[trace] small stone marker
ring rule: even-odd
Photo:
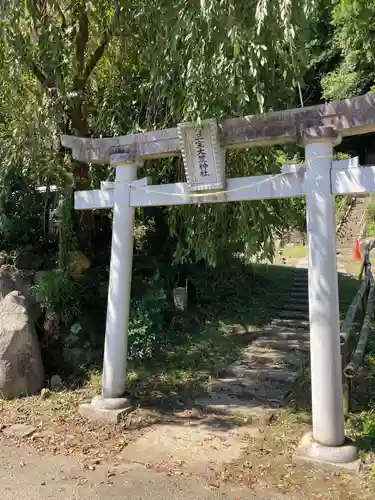
[[[62,385],[62,380],[60,376],[58,375],[53,375],[51,378],[50,382],[51,388],[54,391],[61,389]]]

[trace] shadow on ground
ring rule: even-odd
[[[180,316],[181,321],[180,330],[171,332],[173,339],[171,348],[150,362],[131,366],[129,377],[129,392],[141,405],[155,406],[164,411],[184,407],[203,394],[207,383],[216,378],[224,378],[229,382],[223,389],[223,406],[225,407],[228,392],[243,402],[242,406],[276,408],[287,405],[307,411],[311,395],[306,380],[307,370],[303,371],[302,361],[306,359],[304,355],[300,357],[302,337],[290,326],[288,332],[282,332],[269,326],[292,289],[292,268],[280,266],[257,266],[249,268],[242,266],[223,279],[212,282],[208,280],[197,289],[202,291],[197,306],[186,316],[191,318],[195,314],[199,319],[195,328],[184,328],[184,316]],[[300,377],[296,385],[299,389],[297,400],[280,401],[266,400],[281,381],[277,380],[280,369],[286,375],[283,383],[288,384],[288,367],[291,375],[297,366],[306,376]],[[269,355],[265,352],[247,362],[243,373],[252,384],[239,387],[238,380],[241,364],[240,359],[244,351],[260,338],[268,338]],[[358,286],[358,279],[340,275],[340,310],[343,318]],[[273,368],[274,378],[269,377],[270,364]],[[236,413],[236,408],[231,408],[229,414]]]
[[[234,362],[241,358],[241,353],[259,337],[278,311],[292,286],[292,269],[285,266],[261,265],[247,266],[235,260],[226,270],[211,270],[204,275],[190,276],[196,288],[197,302],[184,313],[173,312],[167,336],[169,340],[168,348],[157,354],[153,360],[142,363],[131,363],[129,375],[129,392],[142,405],[155,405],[161,409],[181,407],[192,402],[203,390],[209,379],[222,376]],[[258,362],[257,370],[262,371]]]
[[[186,400],[186,396],[194,394],[210,376],[215,376],[237,359],[241,350],[252,342],[269,322],[282,303],[292,284],[292,269],[285,266],[246,265],[234,258],[225,268],[207,269],[192,266],[188,269],[189,280],[195,293],[190,302],[187,311],[180,312],[171,308],[166,312],[163,333],[155,332],[161,344],[155,346],[153,359],[131,360],[129,367],[129,389],[133,396],[143,403],[145,399],[154,403],[161,400],[169,407],[169,401]],[[89,364],[72,382],[77,388],[86,382],[93,369],[101,370],[100,364]]]

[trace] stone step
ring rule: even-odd
[[[257,342],[259,340],[266,339],[270,341],[277,341],[282,342],[286,341],[291,342],[302,342],[309,341],[310,335],[309,330],[303,329],[297,329],[299,330],[291,329],[281,329],[277,327],[273,328],[272,327],[268,327],[262,330],[262,335],[253,342]]]
[[[308,286],[308,280],[306,279],[307,280],[303,279],[305,280],[294,280],[292,284],[292,290],[295,289],[303,288],[307,288]]]
[[[294,287],[295,286],[300,286],[302,285],[307,286],[308,284],[308,277],[306,274],[306,277],[298,277],[294,278],[292,283]]]
[[[291,301],[284,304],[283,309],[285,312],[286,310],[293,311],[299,311],[308,314],[309,309],[309,305],[308,302],[302,303],[296,303],[292,301]]]
[[[308,284],[300,284],[296,283],[298,284],[293,284],[292,288],[291,293],[295,292],[306,293],[307,295],[308,291]]]
[[[244,373],[248,370],[252,370],[256,369],[260,372],[266,368],[278,369],[286,364],[293,366],[300,366],[304,359],[304,353],[295,351],[283,351],[277,348],[277,344],[273,349],[269,347],[266,348],[261,346],[251,345],[242,353],[242,359],[235,362],[229,367],[231,372],[236,376],[244,376]]]
[[[293,286],[307,286],[308,284],[308,277],[306,274],[306,277],[295,277],[292,282]]]
[[[309,351],[309,346],[310,344],[309,339],[306,335],[305,338],[296,338],[296,333],[289,338],[284,339],[280,338],[274,338],[266,336],[259,337],[252,345],[256,347],[261,347],[267,349],[277,349],[283,351],[300,351],[304,352]]]
[[[290,306],[305,307],[307,310],[309,306],[309,302],[307,294],[305,297],[297,297],[293,296],[289,297],[288,301],[284,304],[283,303],[283,308],[284,306],[287,310],[289,307]]]
[[[303,267],[294,267],[292,273],[294,275],[303,275],[307,274],[308,270],[307,268]]]
[[[308,312],[304,311],[303,312],[299,311],[283,309],[277,313],[278,318],[285,319],[308,319]]]
[[[295,330],[300,330],[298,329],[307,330],[309,329],[309,322],[308,320],[296,319],[278,318],[274,318],[271,322],[271,326],[282,328],[286,328],[284,329],[289,330],[292,328]]]
[[[293,288],[288,296],[288,298],[292,297],[299,298],[307,298],[308,296],[308,288],[306,289],[294,289],[293,291]]]
[[[252,405],[258,406],[261,404],[262,408],[271,408],[280,407],[289,391],[290,385],[284,382],[266,381],[258,381],[249,387],[243,384],[235,383],[227,384],[223,383],[221,387],[215,389],[209,385],[207,397],[199,398],[196,402],[199,406],[203,406],[217,412],[232,412],[236,414],[242,413],[252,415]]]
[[[308,296],[308,287],[302,288],[303,287],[299,287],[295,288],[292,288],[292,289],[288,295],[287,298],[288,299],[292,298],[290,297],[303,298],[307,298]]]
[[[265,368],[262,370],[254,370],[250,369],[244,370],[240,376],[235,376],[216,379],[209,384],[208,388],[208,392],[212,392],[216,393],[220,391],[236,395],[237,397],[256,396],[261,394],[267,397],[272,394],[272,398],[277,397],[275,390],[278,384],[292,384],[296,379],[299,373],[296,369],[285,367],[276,367],[272,368]],[[267,396],[263,392],[267,386]]]

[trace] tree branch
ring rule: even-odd
[[[88,24],[89,26],[88,16],[86,8],[86,2],[83,2],[80,7],[79,12],[78,26],[78,30],[76,36],[76,58],[78,66],[77,69],[77,76],[79,80],[83,72],[86,46],[88,41],[89,34],[88,33]]]
[[[58,2],[59,1],[54,1],[53,3],[60,18],[61,26],[61,28],[65,31],[67,27],[67,23],[65,15],[60,6]]]
[[[48,79],[46,75],[36,62],[30,56],[27,43],[24,37],[21,33],[17,34],[22,50],[23,58],[25,63],[29,68],[34,75],[43,86],[48,87]]]
[[[109,27],[103,34],[98,46],[91,55],[84,71],[81,84],[82,82],[83,88],[86,84],[88,79],[103,55],[108,45],[119,22],[119,7],[118,0],[114,0],[114,16],[112,21]]]
[[[47,77],[34,61],[29,64],[30,68],[34,75],[43,86],[47,86]]]

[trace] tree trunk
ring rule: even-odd
[[[77,222],[76,229],[76,236],[79,246],[82,251],[87,252],[92,249],[94,241],[94,219],[92,210],[84,210],[86,211],[76,212],[74,217]],[[69,134],[81,137],[88,137],[89,133],[86,113],[85,112],[84,99],[80,92],[73,101],[68,112],[69,126]],[[91,182],[88,164],[72,159],[71,165],[74,184],[74,189],[81,190],[87,190],[91,188]]]

